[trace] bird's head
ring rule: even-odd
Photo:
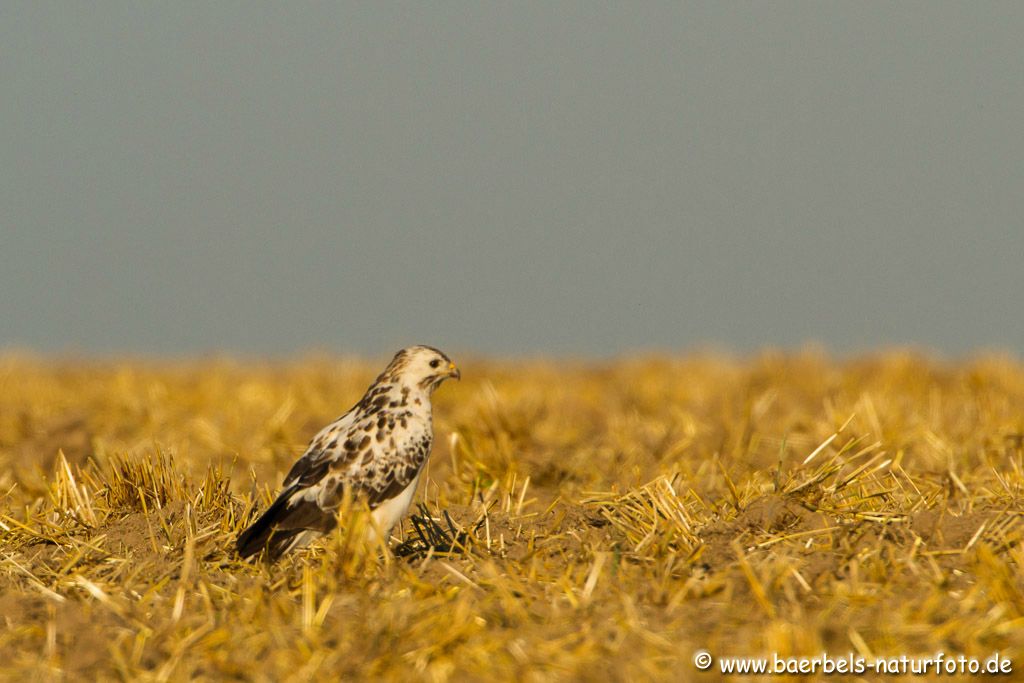
[[[447,355],[435,348],[427,346],[412,346],[398,352],[389,365],[385,373],[392,375],[399,383],[416,387],[431,394],[444,380],[451,378],[461,379],[460,371]]]

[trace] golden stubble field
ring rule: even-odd
[[[293,361],[65,361],[10,354],[0,360],[0,678],[14,680],[496,680],[684,680],[698,676],[691,659],[698,648],[719,655],[883,655],[949,653],[987,657],[997,650],[1024,663],[1024,526],[1024,366],[1010,357],[988,356],[951,363],[900,350],[841,362],[812,351],[793,355],[766,353],[744,361],[711,355],[636,358],[602,363],[460,359],[464,381],[444,385],[435,397],[435,448],[419,500],[467,534],[455,553],[421,552],[404,558],[363,544],[359,509],[331,539],[272,567],[236,561],[230,552],[234,536],[269,500],[311,434],[357,400],[384,362],[316,356]]]

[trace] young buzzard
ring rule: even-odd
[[[266,550],[268,559],[274,561],[290,550],[301,547],[333,530],[337,524],[337,509],[347,490],[354,498],[367,500],[377,527],[386,535],[408,510],[432,445],[431,394],[445,379],[461,377],[455,365],[442,351],[426,346],[414,346],[399,351],[354,407],[319,432],[285,478],[282,492],[260,518],[238,536],[236,547],[240,556],[246,558]]]

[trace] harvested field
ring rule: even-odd
[[[382,363],[320,356],[292,361],[64,361],[9,355],[0,361],[0,677],[14,680],[353,680],[618,680],[699,678],[692,655],[701,648],[719,656],[962,654],[985,659],[997,651],[1024,665],[1024,491],[1024,366],[1012,358],[988,356],[950,364],[910,352],[894,351],[841,362],[813,352],[738,360],[710,355],[638,358],[598,363],[459,359],[464,380],[446,384],[435,396],[436,447],[418,499],[452,538],[451,552],[424,549],[407,521],[404,557],[361,542],[365,520],[357,507],[331,539],[269,567],[235,560],[230,551],[235,535],[271,500],[284,474],[314,432],[357,400]]]

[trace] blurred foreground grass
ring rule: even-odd
[[[693,679],[692,652],[703,647],[716,655],[880,655],[958,653],[986,657],[996,650],[1024,662],[1024,582],[1021,577],[1024,506],[1024,366],[996,355],[952,364],[893,350],[842,363],[814,353],[760,356],[746,362],[711,356],[655,357],[594,364],[461,359],[464,381],[446,385],[435,397],[435,449],[418,499],[468,533],[466,552],[400,558],[357,543],[359,521],[346,525],[327,542],[270,567],[236,561],[229,552],[236,533],[268,502],[311,434],[357,400],[382,363],[319,357],[286,362],[72,362],[8,355],[0,360],[0,677],[14,679],[287,680],[375,678],[411,680]]]

